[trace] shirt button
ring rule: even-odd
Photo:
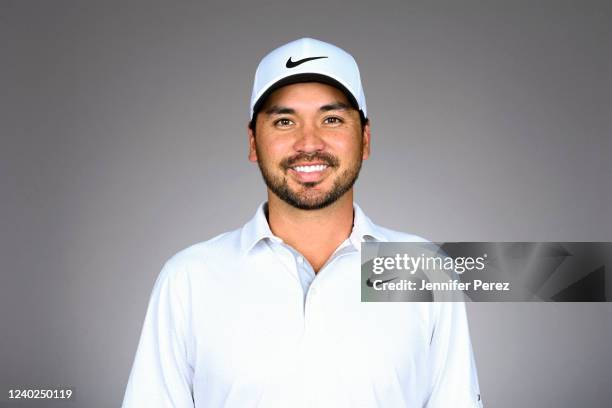
[[[303,257],[299,256],[297,258],[298,265],[299,264],[301,265],[303,262]]]

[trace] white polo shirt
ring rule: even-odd
[[[261,203],[253,218],[242,228],[184,249],[167,261],[155,283],[123,402],[123,408],[189,407],[208,408],[401,408],[473,408],[482,406],[464,303],[368,303],[360,301],[360,243],[366,240],[413,242],[424,239],[377,226],[354,203],[354,225],[350,236],[339,247],[316,275],[306,260],[271,232]]]

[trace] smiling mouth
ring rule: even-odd
[[[326,164],[318,164],[316,165],[302,165],[290,167],[295,171],[301,173],[308,173],[321,172],[330,167]]]
[[[322,181],[328,174],[328,169],[333,167],[325,163],[319,163],[315,164],[306,164],[294,165],[289,168],[289,173],[292,174],[296,181],[306,187],[313,187]]]

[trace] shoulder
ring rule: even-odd
[[[240,251],[240,229],[231,231],[220,234],[208,240],[196,243],[178,251],[165,262],[164,269],[180,275],[181,271],[185,271],[202,269],[206,265],[228,262],[236,258]]]
[[[234,231],[226,232],[206,241],[199,242],[180,250],[166,260],[156,278],[153,290],[152,298],[180,305],[185,308],[190,304],[195,288],[202,288],[202,279],[215,277],[227,270],[227,266],[235,266],[231,263],[240,257],[237,256],[239,245],[239,229]]]
[[[421,236],[409,233],[394,230],[376,225],[377,232],[389,242],[430,242],[429,240]]]
[[[413,234],[399,231],[381,226],[374,223],[356,203],[354,203],[355,215],[355,221],[354,223],[360,235],[364,236],[368,235],[374,238],[375,240],[383,242],[430,242],[430,241],[420,236]]]

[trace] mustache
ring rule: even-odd
[[[322,162],[326,164],[331,167],[337,167],[340,161],[334,156],[328,153],[322,152],[313,152],[311,153],[301,153],[287,158],[282,160],[280,164],[283,169],[287,170],[295,164],[299,162],[312,162],[317,161]]]

